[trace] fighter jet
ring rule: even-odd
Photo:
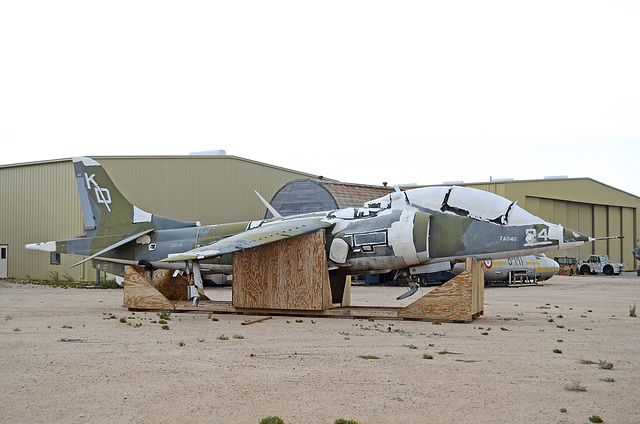
[[[499,283],[521,281],[539,282],[547,280],[559,272],[559,266],[556,261],[547,257],[543,254],[520,257],[484,261],[484,271],[485,283]],[[452,272],[457,275],[465,269],[464,264],[459,263],[454,265]]]
[[[471,257],[481,260],[522,256],[570,248],[596,239],[534,216],[507,199],[485,191],[459,186],[438,186],[395,192],[367,203],[362,208],[350,208],[283,217],[273,210],[275,218],[216,225],[204,225],[157,216],[136,207],[123,196],[99,163],[89,157],[77,157],[73,162],[84,222],[84,234],[75,239],[28,244],[25,248],[76,255],[84,257],[77,265],[93,259],[94,266],[107,266],[108,272],[122,276],[126,265],[142,265],[152,269],[161,268],[187,272],[193,275],[195,284],[201,289],[203,276],[212,273],[233,273],[233,253],[313,232],[324,231],[329,272],[331,276],[390,272],[397,269],[409,275],[451,269],[453,263]]]

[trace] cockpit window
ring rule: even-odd
[[[481,190],[459,186],[439,186],[437,187],[427,187],[389,195],[371,202],[382,207],[388,205],[392,207],[406,202],[427,208],[439,210],[446,213],[451,213],[462,216],[467,216],[474,219],[492,222],[501,225],[514,225],[529,224],[544,221],[521,208],[516,203],[497,195]]]

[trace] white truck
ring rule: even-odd
[[[598,273],[603,273],[607,275],[617,275],[624,271],[624,263],[614,263],[610,262],[608,255],[591,255],[587,261],[581,261],[578,266],[580,275],[584,275],[588,273],[595,276]]]

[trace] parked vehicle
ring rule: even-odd
[[[610,262],[608,255],[591,255],[588,261],[581,261],[579,264],[579,268],[580,276],[589,273],[595,275],[600,272],[609,275],[617,275],[624,271],[624,263],[614,263]]]
[[[557,275],[567,275],[569,276],[578,275],[578,260],[574,257],[569,257],[566,256],[562,257],[554,257],[554,259],[558,264],[560,268]]]

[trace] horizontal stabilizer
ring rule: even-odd
[[[94,254],[90,256],[71,266],[71,268],[80,265],[105,253],[116,248],[135,240],[143,235],[148,234],[156,229],[152,228],[133,235],[121,240]]]

